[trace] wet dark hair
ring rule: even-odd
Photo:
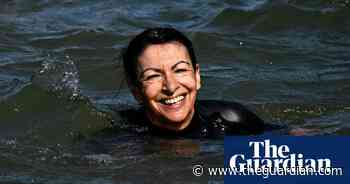
[[[138,58],[148,46],[156,44],[162,44],[172,42],[178,42],[185,46],[189,54],[194,70],[197,63],[192,43],[184,34],[177,30],[173,28],[164,28],[158,27],[154,28],[147,29],[141,33],[131,40],[128,46],[122,54],[123,65],[126,79],[128,80],[128,83],[136,87],[138,86],[137,73],[137,66]]]

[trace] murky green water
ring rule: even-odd
[[[147,27],[170,25],[183,31],[193,40],[200,62],[203,85],[199,96],[203,99],[218,99],[238,101],[254,109],[266,122],[287,125],[288,130],[303,129],[307,135],[350,135],[350,35],[349,2],[340,0],[318,0],[314,1],[284,0],[234,0],[216,1],[212,0],[152,1],[108,0],[104,1],[88,0],[2,0],[0,8],[0,183],[8,184],[27,183],[216,183],[223,183],[223,177],[193,177],[192,166],[199,163],[208,166],[221,166],[223,162],[223,140],[196,140],[184,139],[172,140],[131,133],[122,129],[111,129],[111,123],[120,124],[118,117],[113,111],[135,104],[123,81],[118,56],[121,50],[135,34]]]

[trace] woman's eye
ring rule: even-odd
[[[187,69],[179,69],[175,70],[176,73],[180,73],[188,71]]]
[[[158,74],[153,74],[155,75],[150,75],[145,77],[145,80],[150,80],[155,79],[161,76]]]

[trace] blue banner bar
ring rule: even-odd
[[[328,183],[334,183],[338,184],[343,183],[349,183],[350,161],[350,151],[349,147],[350,141],[350,137],[344,136],[310,136],[306,137],[288,136],[273,136],[267,137],[263,136],[253,137],[229,136],[231,137],[225,137],[225,183],[274,183],[278,184],[301,183]]]

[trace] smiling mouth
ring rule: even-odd
[[[184,98],[184,95],[181,95],[174,98],[166,99],[161,100],[161,103],[166,105],[170,105],[177,104],[184,100],[185,96]]]

